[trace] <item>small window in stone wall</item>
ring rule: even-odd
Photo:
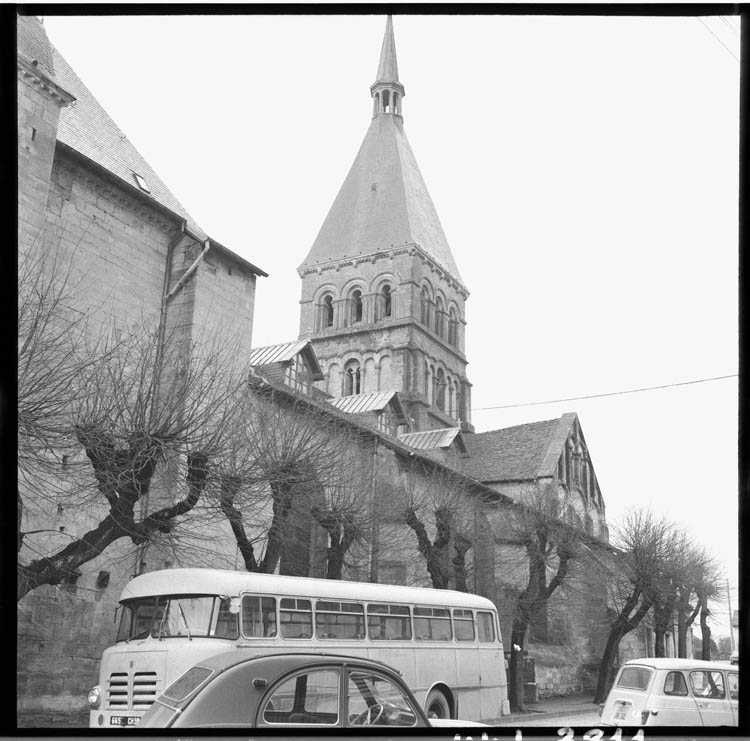
[[[570,640],[570,631],[567,617],[563,615],[554,615],[549,617],[548,623],[547,638],[546,642],[555,645],[564,645]]]

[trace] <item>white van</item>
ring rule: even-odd
[[[738,667],[727,663],[675,658],[646,658],[630,660],[621,667],[601,711],[602,724],[620,726],[738,726],[739,676]]]

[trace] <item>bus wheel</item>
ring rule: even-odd
[[[442,692],[434,689],[428,696],[426,704],[428,718],[446,719],[450,718],[450,707],[448,701]]]

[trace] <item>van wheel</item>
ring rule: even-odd
[[[425,706],[426,706],[428,718],[445,719],[450,718],[450,707],[448,701],[442,692],[438,690],[433,690],[428,696]]]

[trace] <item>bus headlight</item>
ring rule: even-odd
[[[100,687],[96,686],[89,691],[88,696],[88,701],[91,709],[97,709],[100,704],[101,696]]]

